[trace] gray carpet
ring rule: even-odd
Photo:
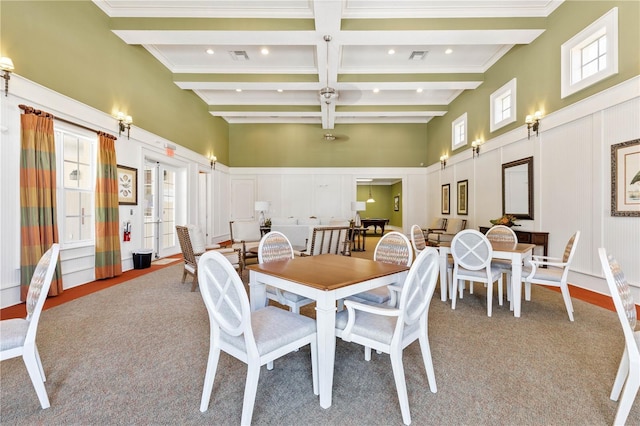
[[[181,263],[48,310],[42,313],[38,342],[47,378],[46,386],[52,404],[50,409],[41,410],[21,358],[1,362],[0,416],[2,425],[54,424],[59,425],[201,424],[232,425],[239,424],[246,366],[223,352],[208,412],[200,413],[199,404],[208,352],[209,323],[200,292],[190,292],[190,284],[181,284]],[[430,334],[438,391],[435,395],[429,391],[417,341],[405,349],[404,360],[413,425],[611,425],[617,404],[608,398],[623,346],[623,337],[615,313],[574,299],[576,323],[569,322],[560,294],[536,286],[533,290],[533,302],[524,302],[521,319],[513,318],[507,306],[494,306],[493,318],[487,318],[484,288],[478,284],[474,295],[465,294],[455,311],[441,301],[437,290],[430,308]],[[323,410],[312,392],[308,347],[277,360],[273,371],[262,369],[253,417],[254,424],[310,425],[331,424],[378,425],[403,424],[388,356],[373,354],[372,362],[364,362],[362,347],[338,340],[332,407]],[[636,403],[627,424],[640,424],[640,407]],[[302,312],[312,316],[312,305]]]

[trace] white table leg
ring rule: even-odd
[[[441,301],[445,302],[449,299],[447,297],[448,287],[447,278],[448,256],[449,248],[439,247],[439,256],[440,262],[439,266],[440,272],[439,279],[440,277],[440,283]]]
[[[251,310],[254,311],[264,308],[266,305],[266,285],[258,281],[257,276],[257,272],[250,270],[250,277],[249,282],[250,292],[249,290]]]
[[[336,300],[334,292],[325,292],[316,302],[316,316],[318,347],[318,366],[320,397],[320,406],[325,409],[330,407],[332,403],[332,389],[334,369],[336,340],[335,333]]]
[[[514,253],[512,260],[512,289],[511,296],[513,299],[514,317],[520,317],[521,311],[521,296],[522,286],[521,282],[522,268],[522,261],[523,259],[521,253]]]

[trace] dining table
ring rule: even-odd
[[[511,296],[513,300],[513,307],[514,317],[520,317],[521,312],[522,276],[522,267],[524,260],[531,257],[536,244],[518,243],[509,243],[491,242],[492,248],[492,258],[510,260],[512,268],[511,273]],[[440,266],[439,264],[441,300],[448,301],[447,269],[448,265],[448,258],[451,252],[451,242],[441,242],[439,248],[439,252]],[[452,292],[455,292],[456,286],[452,286]]]
[[[316,317],[318,348],[319,398],[321,408],[330,408],[332,401],[332,392],[336,342],[335,331],[335,319],[338,301],[361,292],[388,285],[404,282],[409,269],[407,266],[386,263],[360,258],[331,254],[297,257],[286,260],[250,265],[246,268],[250,271],[249,281],[251,310],[262,309],[267,304],[266,289],[268,285],[306,297],[316,301],[315,313]]]

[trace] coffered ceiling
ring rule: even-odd
[[[191,90],[206,102],[212,115],[221,117],[230,123],[312,123],[330,130],[338,123],[427,123],[432,117],[444,115],[452,101],[465,90],[473,90],[483,83],[483,73],[515,45],[531,43],[544,32],[546,18],[563,0],[255,0],[251,1],[195,0],[93,0],[110,18],[112,31],[129,45],[141,45],[172,73],[176,85],[185,90]]]

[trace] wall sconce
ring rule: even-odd
[[[11,72],[15,69],[12,60],[7,57],[0,57],[0,70],[4,72],[1,77],[5,79],[5,96],[8,96],[8,86]]]
[[[440,157],[441,169],[442,169],[446,168],[447,161],[448,157],[449,156],[445,154]]]
[[[472,155],[474,159],[477,156],[479,156],[480,150],[480,146],[481,146],[483,141],[480,139],[476,139],[478,140],[474,140],[471,144],[473,153]]]
[[[215,170],[215,166],[217,161],[217,157],[215,155],[211,155],[210,158],[210,165],[212,170]]]
[[[540,120],[542,117],[542,112],[540,111],[536,111],[533,116],[531,115],[527,115],[525,119],[525,123],[527,124],[528,134],[528,139],[530,139],[532,129],[536,134],[537,137],[539,134],[539,130]]]
[[[130,137],[130,130],[132,122],[132,118],[130,115],[126,115],[122,112],[118,112],[116,115],[116,119],[118,120],[119,126],[119,137],[126,129],[127,135],[127,139],[131,138]]]

